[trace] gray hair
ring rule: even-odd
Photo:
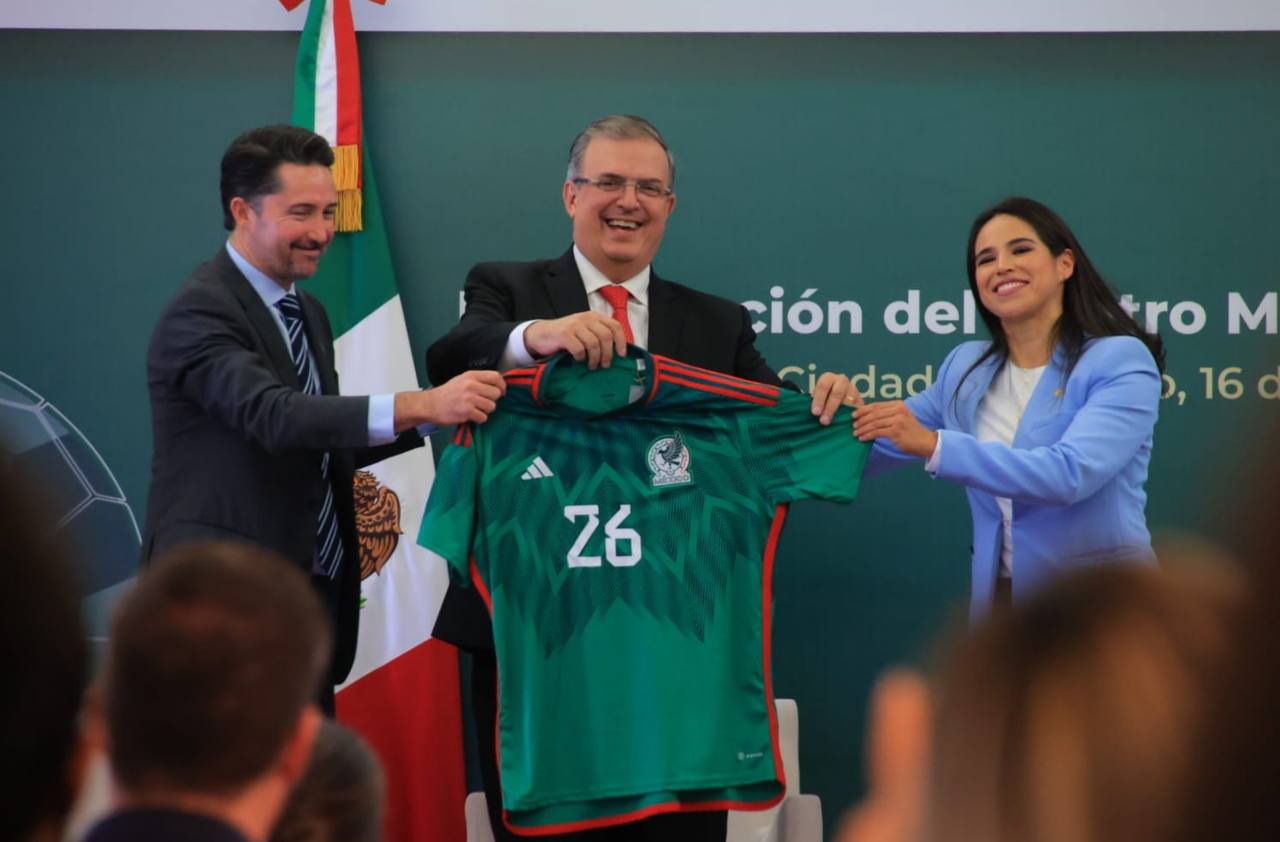
[[[566,180],[571,181],[581,176],[582,159],[591,140],[598,137],[605,137],[616,140],[651,139],[657,142],[666,154],[669,171],[669,187],[674,188],[676,170],[672,153],[657,128],[640,116],[622,114],[624,115],[611,115],[594,121],[575,137],[570,149],[566,176]]]

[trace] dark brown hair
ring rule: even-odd
[[[229,231],[236,227],[230,208],[231,200],[238,196],[258,206],[260,197],[280,191],[278,168],[283,163],[331,167],[334,162],[334,153],[325,138],[307,129],[288,125],[272,125],[246,131],[234,139],[225,152],[221,161],[220,192],[225,228]]]
[[[121,601],[113,625],[103,683],[112,767],[119,781],[129,790],[142,793],[153,787],[223,795],[234,794],[267,770],[284,747],[305,706],[315,697],[330,654],[332,632],[319,600],[302,571],[271,552],[239,543],[196,543],[177,548],[143,572],[134,590]]]
[[[379,842],[381,836],[385,782],[380,764],[363,740],[354,732],[328,719],[318,732],[306,771],[291,794],[271,838],[271,842]]]
[[[1010,197],[981,212],[972,223],[966,246],[965,262],[969,286],[979,314],[992,338],[992,345],[963,373],[961,383],[987,359],[994,356],[1002,364],[1008,355],[1008,344],[1002,323],[982,302],[977,283],[974,249],[977,238],[983,227],[993,218],[1000,215],[1012,216],[1030,225],[1054,257],[1069,249],[1074,257],[1074,270],[1063,287],[1063,312],[1055,328],[1055,341],[1063,347],[1066,357],[1066,375],[1070,374],[1082,354],[1089,339],[1110,336],[1132,336],[1143,342],[1150,352],[1159,371],[1164,372],[1165,354],[1163,343],[1158,335],[1146,333],[1120,305],[1115,294],[1097,270],[1070,228],[1060,216],[1040,202],[1024,197]]]

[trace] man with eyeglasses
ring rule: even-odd
[[[466,309],[458,325],[427,350],[427,366],[431,382],[442,382],[468,369],[519,367],[561,350],[592,366],[608,366],[629,340],[655,353],[714,370],[772,385],[781,383],[755,346],[749,313],[738,304],[661,278],[650,268],[676,204],[674,161],[662,136],[650,122],[632,115],[614,115],[593,122],[573,140],[561,196],[572,222],[573,246],[559,258],[523,263],[481,263],[471,269],[465,284]],[[814,389],[814,412],[826,424],[842,400],[855,394],[845,377],[829,373],[820,378]],[[612,304],[614,286],[627,291],[622,304]]]
[[[611,115],[589,124],[572,143],[561,197],[572,222],[573,246],[559,258],[523,263],[481,263],[471,269],[464,286],[466,309],[458,325],[428,349],[427,364],[430,381],[441,382],[471,368],[508,370],[564,350],[592,368],[609,366],[615,355],[624,355],[627,343],[704,368],[771,385],[784,385],[756,348],[750,316],[741,305],[659,277],[651,266],[676,203],[674,162],[666,143],[652,123],[633,115]],[[433,635],[473,653],[472,697],[482,773],[493,830],[498,840],[516,839],[503,824],[494,748],[496,667],[489,616],[476,591],[449,586]],[[617,827],[566,834],[574,842],[602,839],[724,840],[726,827],[725,811],[666,814]],[[859,397],[846,376],[826,372],[816,383],[811,411],[826,425],[842,403],[851,403]]]

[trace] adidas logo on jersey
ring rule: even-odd
[[[533,480],[547,478],[555,475],[540,456],[535,456],[532,462],[528,467],[521,475],[521,480]]]

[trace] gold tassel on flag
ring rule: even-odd
[[[335,160],[332,167],[336,188],[340,191],[359,189],[359,148],[356,144],[332,146]]]
[[[332,168],[335,184],[338,191],[338,204],[335,222],[335,227],[338,232],[350,232],[362,230],[362,200],[359,177],[360,151],[358,144],[333,146],[335,159]]]
[[[338,204],[335,217],[335,231],[340,232],[354,232],[363,230],[362,212],[362,192],[358,189],[338,191]]]

